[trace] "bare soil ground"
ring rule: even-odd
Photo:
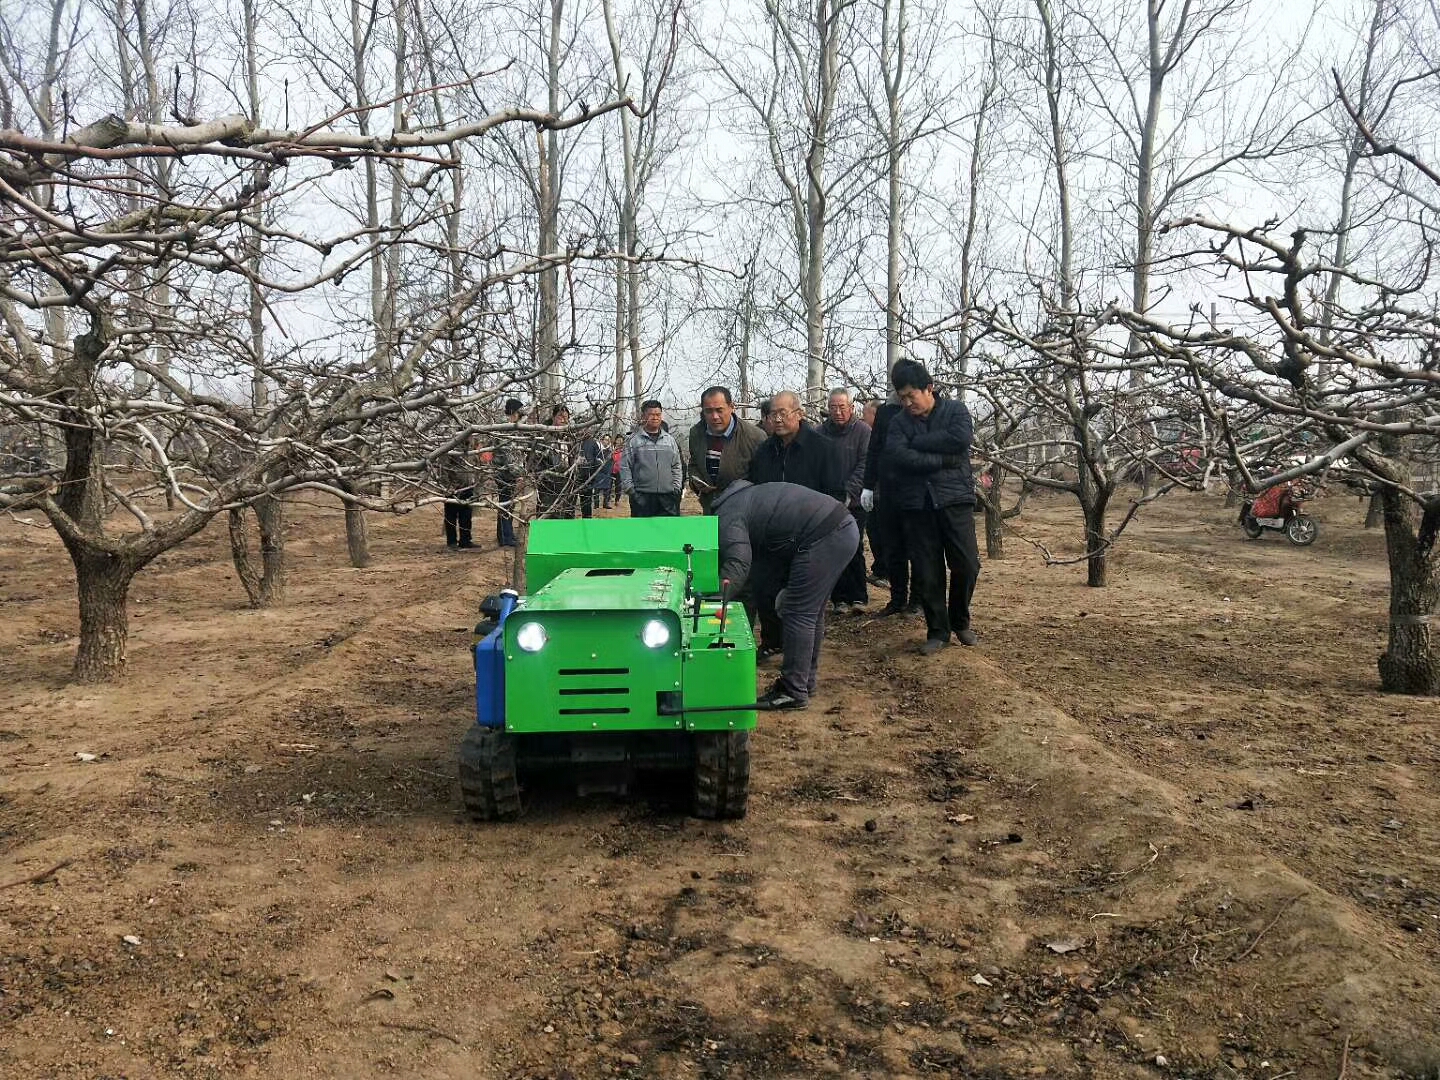
[[[976,605],[982,644],[924,661],[912,652],[924,628],[854,616],[830,630],[819,696],[809,712],[764,716],[754,741],[751,813],[740,823],[701,823],[662,801],[531,793],[521,822],[483,828],[461,818],[455,752],[470,718],[469,630],[479,601],[503,576],[498,552],[448,553],[439,542],[438,512],[371,522],[375,566],[348,567],[339,512],[309,505],[292,509],[290,603],[273,611],[246,611],[220,527],[148,567],[133,587],[129,677],[114,687],[68,685],[76,622],[69,564],[52,532],[0,519],[0,1077],[698,1077],[1434,1077],[1440,1074],[1440,702],[1379,695],[1373,661],[1384,644],[1386,584],[1382,536],[1361,530],[1361,505],[1344,497],[1315,504],[1324,532],[1311,549],[1244,539],[1217,497],[1173,498],[1144,513],[1114,557],[1111,587],[1086,590],[1081,566],[1045,568],[1018,538],[984,571]],[[1042,502],[1020,520],[1025,533],[1073,552],[1079,517],[1071,504]]]

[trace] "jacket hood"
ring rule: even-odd
[[[726,486],[724,490],[715,497],[712,504],[712,509],[718,509],[721,504],[737,492],[754,486],[751,481],[744,479],[737,479]]]

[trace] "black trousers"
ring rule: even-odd
[[[680,516],[680,493],[649,493],[632,491],[629,496],[631,518],[667,516]]]
[[[472,532],[473,509],[469,502],[448,501],[444,501],[444,527],[447,546],[473,547]],[[456,493],[456,498],[467,500],[473,497],[473,489],[465,489]]]
[[[851,508],[851,515],[856,524],[859,537],[859,542],[852,557],[845,567],[835,585],[831,598],[832,602],[841,603],[868,603],[868,594],[864,545],[865,528],[867,515],[863,508]]]
[[[877,560],[879,574],[888,580],[890,587],[890,604],[899,607],[907,606],[911,598],[911,565],[913,556],[907,543],[902,512],[882,496],[877,495],[877,501],[868,521],[876,529],[872,543]]]
[[[598,493],[593,489],[588,488],[581,491],[579,495],[579,504],[580,518],[585,519],[592,518],[596,500]]]
[[[904,512],[904,534],[914,566],[913,594],[924,607],[928,638],[948,640],[950,635],[970,627],[970,604],[980,571],[980,560],[975,530],[973,505],[954,505],[940,508]],[[947,595],[946,568],[950,575]]]
[[[497,484],[497,498],[499,505],[496,522],[496,544],[501,547],[515,547],[514,521],[510,509],[515,496],[515,486],[511,484]]]

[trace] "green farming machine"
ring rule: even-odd
[[[582,791],[626,792],[640,773],[688,772],[695,815],[704,818],[739,818],[745,814],[749,777],[749,734],[756,724],[756,654],[749,622],[720,579],[717,519],[692,516],[679,518],[539,520],[531,525],[525,564],[528,594],[507,591],[486,599],[475,645],[476,721],[464,738],[459,759],[465,809],[475,820],[505,820],[520,814],[520,778],[532,772],[563,769],[573,773]]]

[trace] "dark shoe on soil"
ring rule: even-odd
[[[898,615],[902,615],[907,613],[907,608],[903,605],[897,605],[893,603],[888,603],[874,614],[876,618],[887,618]]]
[[[967,628],[955,632],[956,639],[964,646],[974,646],[978,645],[978,636],[971,628]]]
[[[866,577],[867,583],[872,586],[889,590],[889,581],[885,578],[873,573]]]
[[[461,549],[474,549],[478,548],[478,545],[471,543],[460,543],[455,546]]]
[[[915,617],[919,616],[923,616],[924,612],[923,606],[918,603],[910,603],[905,607],[904,612],[907,616]]]
[[[756,655],[757,663],[763,663],[775,658],[783,656],[783,648],[770,646],[765,646],[758,649]]]
[[[801,710],[808,707],[808,699],[798,698],[777,684],[766,694],[758,699],[757,703],[761,709],[774,711],[785,710]]]
[[[949,643],[948,639],[934,638],[929,638],[920,646],[919,651],[923,656],[931,656],[948,647]]]

